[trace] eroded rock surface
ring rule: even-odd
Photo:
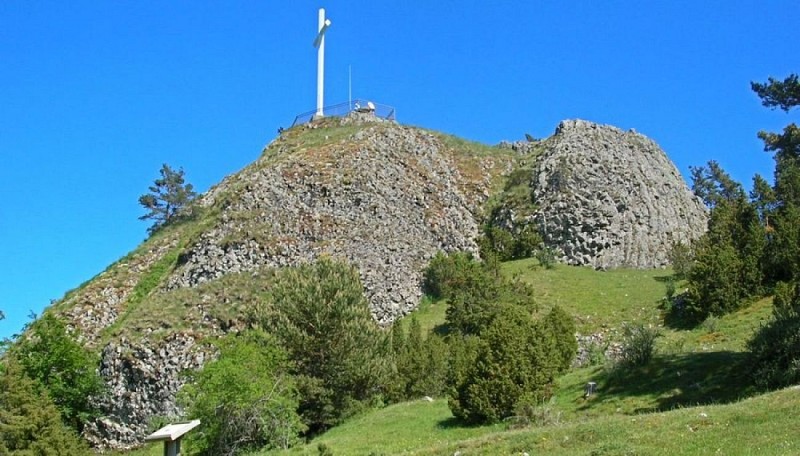
[[[545,151],[537,159],[531,178],[532,197],[537,209],[529,221],[537,224],[547,244],[555,250],[562,261],[575,265],[589,265],[598,268],[627,267],[644,268],[665,266],[668,262],[668,253],[672,242],[687,242],[701,236],[706,228],[707,214],[701,201],[693,195],[674,165],[656,143],[641,134],[579,120],[567,120],[559,125],[554,136],[544,141]]]

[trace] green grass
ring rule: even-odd
[[[332,449],[335,454],[343,454],[366,455],[372,452],[379,454],[406,454],[431,445],[444,445],[453,444],[458,441],[503,429],[502,425],[474,427],[465,427],[455,422],[445,400],[439,399],[432,402],[421,400],[394,405],[352,419],[346,423],[331,430],[308,445],[299,447],[283,452],[264,452],[255,454],[318,454],[317,447],[321,443]]]
[[[455,443],[434,444],[413,453],[421,455],[452,455],[458,451],[462,456],[484,454],[508,454],[587,455],[699,455],[713,454],[736,455],[784,455],[800,453],[800,442],[796,439],[797,427],[796,418],[800,412],[800,390],[788,389],[752,398],[735,404],[687,408],[667,412],[633,416],[614,416],[544,428],[489,433]],[[338,454],[357,454],[344,451]]]
[[[578,331],[582,333],[596,332],[605,328],[617,327],[623,322],[657,323],[660,319],[661,311],[658,306],[665,293],[665,282],[672,273],[667,269],[652,269],[648,270],[620,269],[605,271],[596,271],[591,268],[557,265],[552,269],[541,268],[533,258],[504,263],[503,272],[510,276],[519,275],[520,279],[534,286],[536,302],[546,307],[557,305],[575,316]]]

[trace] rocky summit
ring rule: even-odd
[[[101,353],[101,373],[109,384],[109,395],[101,401],[107,415],[86,429],[89,439],[98,447],[124,447],[139,442],[153,416],[177,416],[176,394],[184,381],[181,371],[199,368],[215,354],[203,341],[241,327],[249,305],[270,269],[297,265],[325,256],[345,261],[357,267],[375,320],[383,326],[415,309],[421,298],[422,271],[437,251],[469,251],[477,254],[481,207],[502,175],[511,169],[514,155],[498,149],[356,113],[348,117],[323,119],[284,131],[255,162],[219,183],[195,202],[189,219],[158,231],[138,249],[83,286],[67,295],[55,308],[82,332],[83,340]]]
[[[699,237],[705,232],[707,220],[706,210],[701,200],[692,194],[674,165],[656,143],[639,133],[579,120],[562,121],[553,136],[543,141],[530,177],[531,197],[536,211],[521,223],[535,223],[546,242],[563,262],[574,265],[587,265],[599,268],[628,267],[641,268],[667,266],[670,247],[675,242],[686,243]]]
[[[346,261],[358,268],[374,319],[384,326],[415,309],[420,300],[422,271],[437,251],[476,251],[487,201],[502,190],[507,177],[527,173],[525,194],[531,211],[506,210],[508,225],[536,223],[548,244],[568,263],[607,267],[621,266],[649,267],[665,265],[670,242],[694,239],[704,230],[706,214],[663,152],[643,135],[580,121],[564,121],[551,138],[503,147],[491,147],[357,113],[345,117],[320,119],[282,132],[251,165],[230,176],[196,200],[184,220],[160,229],[140,246],[93,279],[70,292],[51,308],[79,330],[83,342],[101,355],[100,371],[108,386],[107,394],[99,400],[105,415],[87,427],[85,434],[96,447],[126,447],[140,442],[154,417],[175,417],[181,413],[175,396],[186,380],[183,371],[199,368],[216,354],[209,340],[244,327],[248,309],[269,289],[270,271],[327,256]]]

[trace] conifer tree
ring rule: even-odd
[[[140,196],[139,203],[149,212],[139,218],[141,220],[154,220],[154,224],[147,230],[151,233],[177,219],[183,208],[196,197],[192,184],[185,183],[183,168],[174,171],[168,164],[163,164],[160,172],[161,178],[155,180],[153,185],[149,187],[149,193]]]
[[[34,455],[75,456],[89,454],[88,449],[72,430],[68,428],[62,423],[59,412],[47,393],[43,393],[37,389],[35,382],[26,376],[22,367],[12,356],[4,360],[0,375],[0,455]]]

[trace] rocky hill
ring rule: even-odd
[[[285,131],[265,149],[258,160],[220,183],[197,200],[190,220],[163,230],[100,275],[69,294],[54,308],[82,332],[85,342],[102,353],[101,372],[111,388],[102,405],[107,415],[88,429],[89,438],[99,447],[120,447],[138,442],[152,417],[177,415],[175,395],[183,382],[180,371],[198,368],[215,353],[202,341],[240,327],[248,307],[268,285],[270,268],[296,265],[325,255],[345,260],[358,267],[375,320],[384,325],[413,310],[419,304],[422,269],[437,251],[477,250],[481,207],[501,178],[513,166],[513,153],[367,116],[326,119]]]
[[[87,428],[87,437],[98,447],[124,447],[139,442],[153,417],[177,415],[176,393],[185,381],[182,371],[199,368],[216,353],[206,341],[241,328],[249,307],[268,289],[272,270],[328,256],[349,261],[358,268],[375,320],[386,325],[419,305],[421,272],[436,251],[476,251],[486,201],[500,192],[508,176],[528,175],[523,181],[529,213],[509,203],[504,212],[507,224],[537,223],[543,229],[546,240],[570,263],[600,266],[631,265],[645,267],[663,265],[669,241],[692,239],[702,232],[706,216],[664,154],[652,142],[640,135],[578,121],[563,122],[552,138],[518,147],[490,147],[368,116],[356,115],[317,121],[285,131],[265,148],[257,161],[224,180],[195,201],[190,219],[156,232],[137,249],[65,297],[52,308],[80,330],[84,342],[101,354],[101,372],[110,389],[100,403],[106,415]]]

